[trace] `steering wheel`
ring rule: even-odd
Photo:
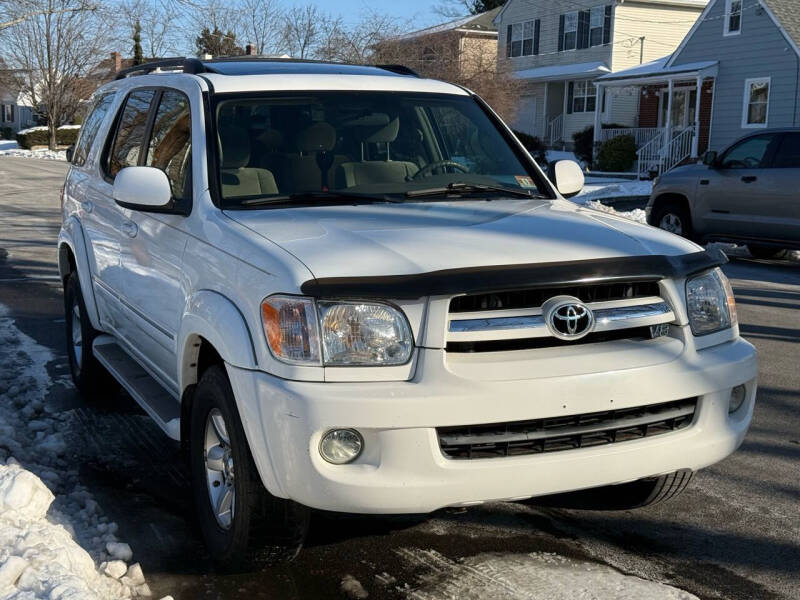
[[[452,167],[457,169],[464,173],[469,173],[469,168],[462,164],[451,160],[440,160],[428,164],[422,167],[419,171],[409,178],[409,181],[417,180],[422,177],[425,176],[435,169],[446,167]]]

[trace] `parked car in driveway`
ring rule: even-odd
[[[724,259],[674,235],[565,201],[584,185],[580,168],[569,160],[555,164],[551,183],[502,121],[475,94],[455,85],[420,78],[406,69],[273,60],[190,60],[149,63],[133,68],[98,90],[73,153],[64,191],[58,257],[65,290],[66,337],[73,380],[82,393],[104,398],[121,384],[165,432],[186,448],[199,524],[211,555],[224,566],[271,563],[295,557],[307,533],[310,509],[358,513],[427,513],[438,509],[596,488],[622,508],[667,500],[685,488],[694,471],[727,457],[742,442],[752,417],[758,371],[755,350],[739,336],[732,290],[719,267]]]
[[[716,241],[744,243],[755,258],[777,258],[788,249],[800,249],[800,129],[776,130],[763,130],[740,139],[720,154],[710,151],[704,157],[702,164],[680,167],[660,177],[655,184],[646,210],[650,224],[699,242]]]

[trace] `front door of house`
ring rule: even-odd
[[[697,96],[697,92],[696,88],[675,88],[673,91],[673,97],[671,113],[671,122],[674,131],[681,131],[689,127],[693,127],[695,123]],[[660,103],[659,127],[665,127],[667,124],[667,113],[669,105],[669,95],[668,91],[664,91],[661,96]]]

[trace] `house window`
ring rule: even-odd
[[[771,78],[746,79],[744,93],[744,103],[742,121],[742,128],[764,128],[768,126],[769,104],[769,98],[771,82]]]
[[[537,55],[539,54],[539,42],[540,22],[539,19],[508,25],[507,32],[506,53],[507,57],[515,57]]]
[[[562,44],[563,42],[563,50],[573,50],[577,48],[578,13],[577,11],[564,14],[564,28]]]
[[[597,6],[591,8],[590,15],[590,47],[598,46],[603,44],[605,17],[605,6]]]
[[[724,35],[735,35],[741,33],[742,19],[742,0],[726,0],[726,9],[724,22],[725,26]]]
[[[6,105],[2,105],[2,118],[3,122],[14,122],[14,104],[8,104]]]
[[[591,81],[577,81],[569,83],[569,91],[568,108],[572,108],[570,112],[575,113],[594,112],[596,107],[596,87]]]

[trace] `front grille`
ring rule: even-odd
[[[563,295],[575,297],[585,303],[602,302],[660,296],[658,281],[646,281],[644,282],[622,282],[600,283],[557,288],[550,287],[459,296],[452,299],[450,303],[450,313],[475,312],[485,310],[507,310],[538,307],[550,298]]]
[[[500,340],[472,341],[460,342],[448,342],[445,351],[455,353],[475,353],[525,350],[566,346],[577,346],[585,344],[599,343],[622,340],[649,340],[655,337],[650,326],[604,332],[594,332],[576,341],[566,341],[551,337],[541,337]]]
[[[441,450],[446,457],[453,459],[473,459],[507,457],[555,452],[622,442],[654,436],[687,428],[692,424],[697,404],[697,397],[658,404],[624,409],[506,423],[436,428]]]

